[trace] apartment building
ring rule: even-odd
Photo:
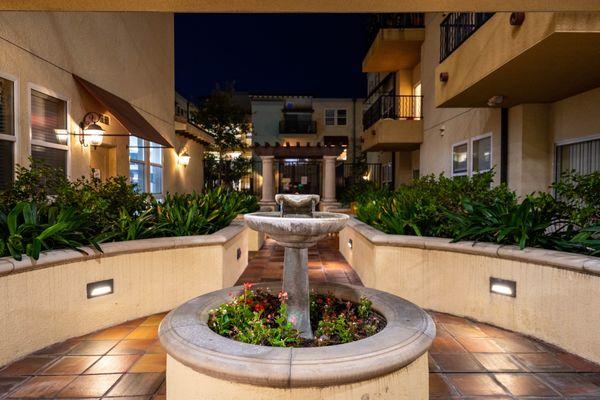
[[[469,176],[492,168],[496,170],[495,183],[505,182],[520,194],[545,189],[565,171],[588,173],[600,169],[600,116],[597,111],[600,99],[600,14],[588,12],[573,13],[559,12],[522,13],[500,12],[496,13],[401,14],[394,17],[380,17],[373,42],[363,62],[363,71],[369,73],[370,89],[364,118],[363,149],[388,152],[381,155],[392,159],[396,185],[409,180],[412,176],[443,173],[447,176]]]
[[[268,207],[274,205],[274,192],[292,192],[321,194],[324,200],[322,206],[328,208],[336,208],[336,168],[352,162],[360,155],[361,150],[360,137],[361,131],[362,99],[318,98],[311,96],[289,95],[266,95],[250,94],[252,114],[254,151],[254,158],[262,161],[261,179],[263,206]]]
[[[159,196],[166,192],[185,192],[202,189],[202,155],[205,138],[189,131],[188,125],[175,127],[174,56],[174,36],[173,15],[166,13],[88,13],[0,12],[0,187],[6,187],[14,177],[16,164],[28,166],[30,157],[63,169],[66,176],[72,179],[92,173],[101,179],[118,175],[127,176],[143,190]]]

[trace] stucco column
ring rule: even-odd
[[[263,210],[274,210],[275,208],[274,178],[273,163],[274,165],[274,156],[260,156],[262,163],[262,175],[263,179],[262,186],[262,198],[260,202],[261,208]]]
[[[340,205],[336,201],[335,173],[335,162],[338,156],[323,156],[323,191],[321,201],[321,209],[326,210],[332,208],[336,208]]]

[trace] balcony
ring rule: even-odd
[[[316,121],[310,120],[302,120],[284,119],[279,122],[279,134],[317,134],[317,128]]]
[[[424,13],[403,13],[401,14],[382,14],[374,15],[368,25],[367,34],[367,43],[371,44],[364,59],[362,68],[363,72],[378,72],[395,71],[414,68],[420,61],[421,44],[424,39]]]
[[[422,96],[385,94],[377,98],[363,115],[363,125],[364,133],[362,137],[362,151],[414,150],[418,148],[422,140],[423,135],[422,112]]]
[[[535,13],[503,13],[457,16],[449,15],[441,25],[440,63],[436,69],[436,91],[435,103],[437,107],[485,107],[489,105],[508,107],[524,103],[554,102],[600,86],[600,52],[600,13],[539,12]]]

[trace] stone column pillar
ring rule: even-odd
[[[274,166],[274,156],[261,156],[262,166],[262,175],[263,179],[262,186],[262,197],[260,202],[261,210],[266,211],[274,211],[275,209],[274,177],[273,164]]]
[[[340,205],[336,201],[335,172],[335,162],[338,156],[323,156],[323,191],[320,205],[320,209],[324,211],[334,208],[338,208]]]

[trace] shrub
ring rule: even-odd
[[[403,185],[393,193],[373,190],[360,196],[356,214],[358,219],[386,233],[440,237],[452,237],[454,241],[463,240],[484,241],[505,244],[517,244],[522,248],[526,246],[549,248],[595,255],[600,253],[600,172],[583,176],[573,175],[564,175],[559,183],[552,185],[556,198],[546,193],[532,193],[521,200],[503,184],[491,188],[493,175],[492,171],[472,177],[447,178],[442,175],[436,178],[432,175],[417,179],[410,185]]]
[[[230,191],[220,188],[199,194],[167,194],[162,202],[148,194],[138,192],[135,185],[129,184],[126,177],[111,177],[104,181],[98,179],[82,177],[73,182],[68,181],[62,172],[32,160],[31,168],[17,167],[17,177],[11,188],[0,193],[0,256],[10,255],[17,259],[26,254],[37,259],[41,250],[47,250],[68,247],[77,249],[84,244],[90,244],[100,250],[99,243],[112,240],[130,240],[166,236],[180,236],[209,234],[225,227],[239,214],[258,210],[258,203],[255,197],[246,193]]]

